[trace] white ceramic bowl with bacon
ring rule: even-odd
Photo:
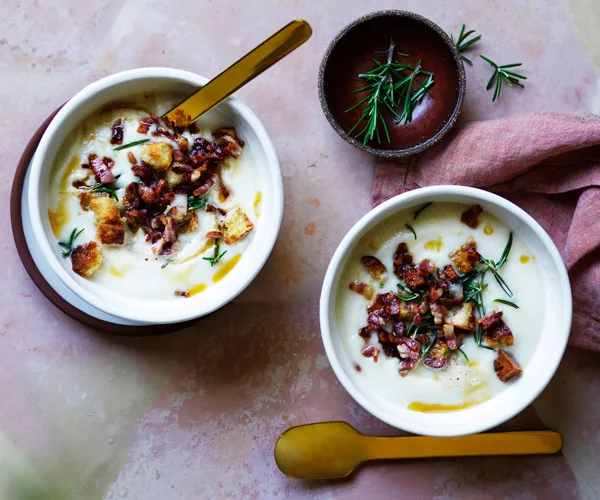
[[[231,97],[185,130],[172,130],[158,117],[206,83],[206,78],[187,72],[168,68],[142,68],[112,75],[88,86],[66,103],[49,125],[31,162],[28,185],[29,217],[44,260],[66,287],[94,308],[134,324],[168,324],[199,318],[216,310],[234,298],[253,280],[268,258],[278,234],[283,210],[283,191],[279,165],[272,142],[256,115],[236,97]]]
[[[417,434],[447,436],[478,433],[504,422],[529,405],[548,383],[558,366],[567,343],[571,323],[572,303],[568,276],[560,255],[549,236],[531,216],[509,201],[489,192],[463,186],[437,186],[418,189],[390,199],[367,214],[350,230],[335,252],[324,279],[320,307],[322,339],[333,370],[344,387],[366,410],[392,426]]]

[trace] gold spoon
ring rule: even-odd
[[[174,108],[163,115],[163,119],[176,128],[184,128],[257,76],[297,48],[310,38],[312,30],[309,24],[303,20],[294,20],[265,41],[210,81],[199,90]]]
[[[324,422],[293,427],[284,432],[279,438],[275,446],[275,460],[280,470],[290,477],[304,479],[326,479],[346,477],[361,463],[369,460],[441,457],[516,455],[541,454],[552,454],[561,450],[562,438],[558,433],[550,431],[538,431],[495,433],[488,433],[446,438],[418,436],[400,437],[373,437],[362,435],[346,422]]]

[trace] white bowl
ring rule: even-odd
[[[559,253],[549,236],[533,218],[517,206],[501,197],[479,189],[459,186],[436,186],[414,190],[390,199],[367,214],[357,222],[344,238],[333,255],[324,280],[320,303],[320,323],[323,342],[330,363],[341,384],[363,408],[381,420],[397,428],[417,434],[437,436],[452,436],[470,434],[485,431],[513,417],[533,401],[547,385],[561,361],[567,342],[571,325],[572,309],[571,291],[567,272]],[[482,403],[459,411],[439,413],[424,413],[412,411],[398,405],[387,404],[379,397],[372,394],[365,388],[366,384],[357,384],[353,375],[354,367],[344,350],[338,330],[335,309],[337,292],[341,273],[348,257],[360,239],[374,226],[391,216],[412,207],[417,207],[429,201],[442,201],[472,204],[478,203],[487,211],[502,221],[521,237],[535,255],[542,272],[543,290],[537,291],[546,295],[547,314],[540,340],[530,361],[524,368],[523,374],[501,393]]]
[[[262,193],[261,216],[249,245],[244,253],[243,265],[236,266],[225,279],[209,289],[210,293],[199,294],[185,300],[143,300],[119,295],[112,299],[110,293],[94,293],[87,282],[62,264],[60,253],[47,216],[49,175],[60,147],[70,132],[91,114],[109,103],[134,97],[141,94],[165,91],[191,94],[209,80],[203,77],[186,71],[167,68],[144,68],[121,72],[102,79],[86,87],[65,104],[49,125],[40,142],[31,164],[28,189],[29,213],[33,232],[36,236],[43,257],[61,281],[79,297],[94,307],[110,315],[143,324],[163,324],[180,322],[204,316],[220,308],[241,293],[260,271],[269,256],[277,238],[283,213],[283,188],[280,169],[273,144],[262,124],[248,106],[236,97],[230,97],[216,108],[226,115],[252,150]]]

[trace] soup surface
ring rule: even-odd
[[[48,215],[52,229],[65,258],[65,264],[94,285],[99,285],[116,293],[139,298],[180,300],[203,292],[222,280],[243,260],[244,251],[251,243],[260,214],[262,194],[254,167],[251,145],[246,144],[222,113],[214,110],[185,130],[174,131],[150,111],[160,115],[182,99],[167,93],[141,97],[134,104],[98,111],[73,131],[61,148],[51,174]]]
[[[337,326],[355,383],[371,394],[415,411],[430,412],[454,411],[478,404],[493,397],[517,381],[521,370],[525,370],[539,340],[545,314],[545,300],[541,288],[541,277],[536,258],[518,235],[491,214],[467,205],[437,202],[428,205],[415,217],[416,211],[411,209],[386,219],[364,236],[348,258],[341,274],[336,305]],[[509,254],[502,265],[502,255],[507,249]]]

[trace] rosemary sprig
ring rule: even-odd
[[[506,83],[509,87],[517,86],[522,88],[525,86],[520,83],[519,79],[528,79],[524,76],[507,69],[521,66],[523,63],[515,63],[503,65],[501,66],[482,55],[479,56],[490,64],[495,69],[486,87],[486,90],[490,90],[495,85],[492,102],[493,102],[500,98],[503,83]]]
[[[63,257],[68,257],[72,254],[73,250],[73,246],[75,241],[79,235],[83,232],[85,228],[80,229],[78,232],[76,226],[72,231],[69,238],[68,242],[63,242],[59,241],[58,244],[61,249]]]
[[[142,140],[135,141],[113,148],[113,151],[118,151],[145,143],[150,141],[150,139],[140,139]]]
[[[206,206],[207,202],[205,198],[201,196],[194,196],[190,195],[189,197],[188,195],[188,210],[195,210],[203,208]]]
[[[407,224],[405,224],[405,227],[413,234],[415,241],[417,238],[417,234],[415,230],[411,225]]]
[[[354,93],[366,91],[368,95],[346,111],[346,113],[364,104],[361,116],[347,134],[351,135],[364,122],[364,126],[355,136],[358,140],[361,136],[365,145],[375,139],[381,144],[380,123],[383,128],[387,142],[391,141],[386,123],[383,114],[385,110],[389,111],[394,119],[399,123],[405,124],[411,121],[414,108],[426,95],[434,82],[434,74],[422,69],[420,59],[415,67],[394,61],[395,49],[395,43],[391,39],[387,54],[387,58],[385,64],[374,59],[376,67],[368,72],[357,75],[367,82],[366,86],[354,91]],[[418,77],[426,77],[422,82]],[[413,89],[416,81],[417,88]],[[396,109],[402,110],[400,114]],[[408,76],[404,73],[408,71]]]
[[[203,260],[210,262],[211,267],[214,267],[227,252],[227,250],[226,250],[219,254],[220,237],[219,239],[218,237],[215,241],[213,257],[204,257]]]
[[[432,205],[433,202],[429,202],[425,204],[417,210],[415,211],[414,215],[413,220],[416,220],[419,215],[427,208]]]
[[[110,197],[114,197],[117,202],[118,200],[118,196],[115,189],[107,186],[101,183],[96,184],[90,188],[90,192],[99,192],[108,193]]]
[[[438,340],[437,335],[433,335],[429,345],[423,350],[422,357],[424,357],[428,355],[431,351],[434,346],[437,342]]]
[[[467,362],[469,362],[469,359],[465,352],[459,347],[457,348],[460,353],[464,356]]]
[[[402,295],[396,292],[390,291],[390,292],[401,300],[407,302],[414,300],[418,298],[419,298],[419,294],[412,291],[405,285],[402,283],[398,283],[397,285],[398,289],[405,293],[407,295]]]
[[[475,33],[475,30],[470,30],[465,33],[466,24],[463,24],[461,28],[460,32],[455,43],[457,49],[460,54],[461,59],[472,65],[472,61],[461,53],[468,48],[473,44],[482,38],[482,35],[478,35],[468,40],[467,41],[468,37]],[[455,42],[452,33],[450,36],[452,41]]]
[[[161,269],[163,269],[167,267],[172,261],[173,260],[172,258],[168,258],[161,266]]]
[[[507,305],[516,309],[519,309],[519,306],[516,304],[512,302],[502,299],[494,299],[494,302],[496,302]]]

